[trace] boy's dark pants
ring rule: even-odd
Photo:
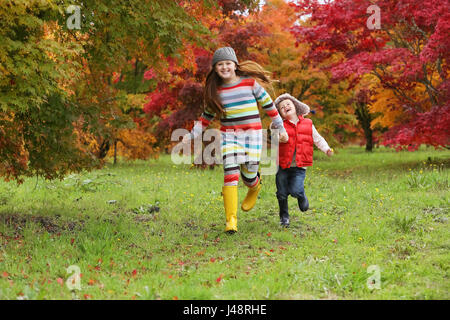
[[[280,222],[283,224],[289,224],[289,220],[288,207],[287,203],[288,195],[290,195],[298,199],[299,207],[301,211],[305,211],[308,209],[309,205],[307,198],[304,191],[304,182],[306,174],[306,170],[302,168],[298,167],[293,167],[285,169],[283,169],[280,166],[276,175],[276,184],[277,190],[276,194],[278,201],[280,209]]]

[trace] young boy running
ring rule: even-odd
[[[298,199],[299,209],[303,212],[309,209],[309,203],[304,190],[304,182],[306,174],[306,167],[313,165],[313,144],[329,156],[333,156],[333,151],[323,137],[318,133],[310,119],[303,117],[310,112],[310,107],[288,94],[281,94],[275,101],[275,105],[280,114],[283,119],[283,125],[289,137],[287,142],[279,144],[279,167],[276,176],[277,197],[279,205],[280,224],[284,227],[289,227],[288,198],[288,194]]]

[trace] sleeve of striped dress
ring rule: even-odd
[[[192,130],[191,131],[191,139],[194,139],[200,135],[209,125],[214,118],[215,114],[205,110],[200,117],[198,121],[196,121],[194,126]]]
[[[264,88],[255,80],[252,90],[255,97],[257,101],[270,118],[271,118],[272,122],[271,127],[275,129],[279,129],[280,131],[285,132],[282,119],[277,110],[270,96]]]

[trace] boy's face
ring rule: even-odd
[[[296,118],[297,116],[295,105],[293,103],[290,99],[288,99],[281,101],[279,104],[279,109],[281,117],[284,119]]]

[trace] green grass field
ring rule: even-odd
[[[314,166],[308,169],[305,185],[311,208],[306,213],[299,212],[295,199],[289,198],[291,228],[280,229],[274,176],[263,176],[263,188],[255,208],[247,213],[238,210],[238,233],[231,235],[224,233],[225,221],[221,191],[223,180],[222,165],[212,169],[200,170],[187,165],[174,165],[168,155],[155,160],[129,163],[109,164],[102,170],[71,175],[62,181],[46,181],[29,178],[22,185],[0,182],[0,299],[329,299],[450,299],[449,176],[450,152],[425,148],[413,153],[380,148],[369,154],[358,146],[339,150],[331,159],[316,150]],[[246,189],[240,181],[239,200],[244,198]],[[76,282],[77,269],[81,280]],[[74,271],[66,272],[71,265]]]

